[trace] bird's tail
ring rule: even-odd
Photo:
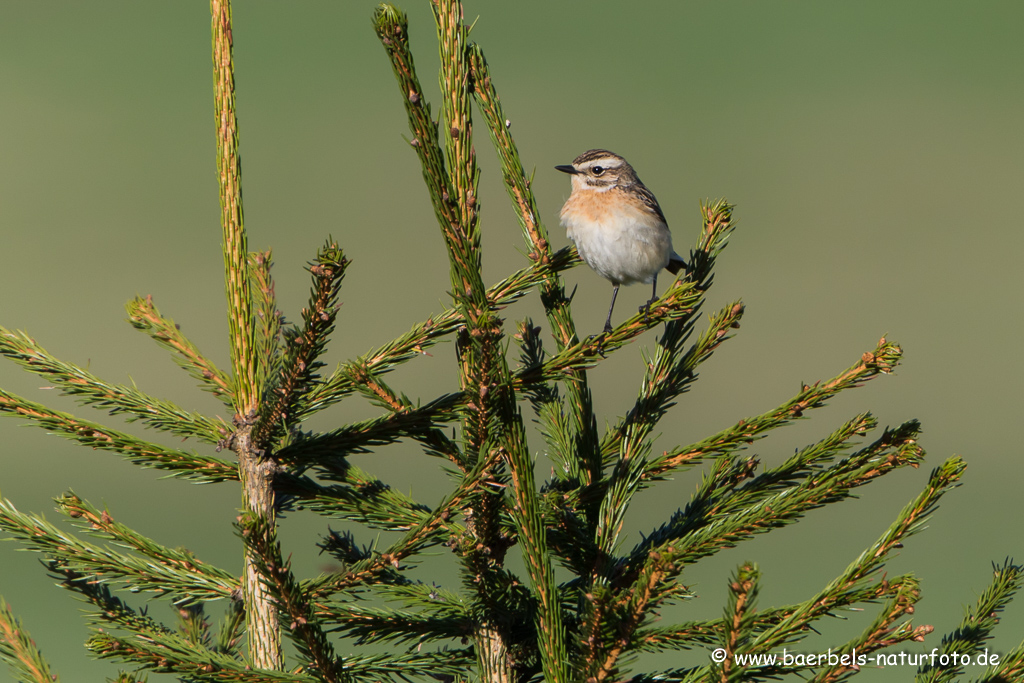
[[[673,251],[670,257],[669,263],[667,264],[666,269],[676,276],[682,270],[688,268],[683,258]]]

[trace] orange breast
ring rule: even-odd
[[[608,220],[613,212],[613,205],[621,201],[619,193],[613,190],[603,192],[587,191],[574,193],[565,204],[561,213],[563,219],[568,215],[572,215],[575,220],[600,223]]]

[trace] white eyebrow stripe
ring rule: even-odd
[[[583,166],[585,168],[591,168],[598,166],[608,169],[615,168],[619,168],[623,165],[621,160],[610,157],[597,159],[586,162]]]

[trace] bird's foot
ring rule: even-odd
[[[587,344],[591,344],[594,346],[597,353],[601,358],[606,358],[604,350],[604,343],[608,335],[612,330],[611,325],[607,325],[601,333],[589,335],[585,340]]]
[[[640,313],[641,311],[644,315],[644,323],[645,325],[649,324],[650,320],[650,305],[657,300],[653,298],[638,308]]]

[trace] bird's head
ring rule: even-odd
[[[554,167],[558,170],[573,175],[573,188],[597,191],[604,191],[616,186],[627,186],[637,182],[636,174],[628,162],[622,157],[609,151],[601,149],[594,149],[583,153],[576,158],[571,165],[562,165]]]

